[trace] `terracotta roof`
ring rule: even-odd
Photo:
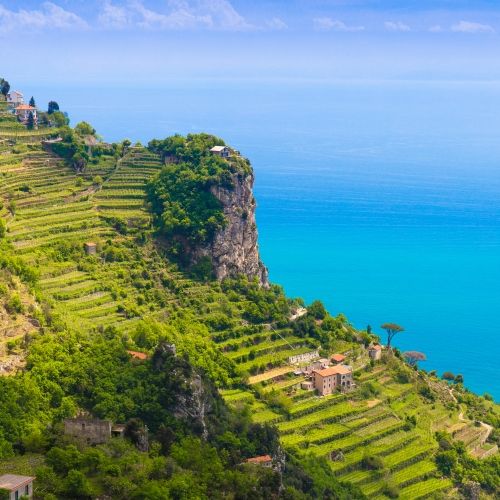
[[[24,476],[12,474],[6,474],[1,476],[0,477],[0,488],[5,489],[9,491],[14,491],[23,486],[29,483],[35,479],[35,477],[28,476]]]
[[[145,360],[149,358],[148,354],[141,352],[129,350],[127,350],[127,353],[131,355],[133,358],[141,360]]]
[[[382,347],[378,344],[374,345],[373,345],[369,347],[369,350],[376,350],[378,351],[382,349]]]
[[[331,358],[333,361],[340,362],[344,361],[346,358],[347,357],[341,354],[338,353],[333,355],[332,354]]]
[[[337,365],[339,366],[330,367],[322,370],[314,370],[314,372],[323,377],[339,374],[346,374],[351,373],[351,369],[349,367],[341,365]]]
[[[24,104],[20,104],[22,105],[17,106],[16,111],[19,110],[36,110],[36,108],[29,105]]]
[[[264,456],[259,456],[250,458],[245,461],[248,463],[254,463],[258,464],[272,461],[272,457],[269,455],[262,455]]]

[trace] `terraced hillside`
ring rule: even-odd
[[[457,495],[452,482],[439,471],[434,458],[439,446],[434,433],[441,431],[449,433],[479,455],[486,439],[485,428],[474,424],[444,385],[435,378],[410,368],[394,355],[387,354],[378,362],[371,362],[357,332],[343,318],[311,319],[310,315],[291,315],[296,303],[286,300],[278,288],[265,293],[267,303],[258,306],[272,310],[266,317],[259,316],[255,310],[259,297],[255,284],[245,283],[244,291],[237,283],[206,283],[193,280],[164,258],[161,247],[151,238],[151,218],[145,206],[145,184],[163,167],[159,157],[142,147],[132,147],[122,155],[104,155],[89,163],[84,172],[77,172],[63,160],[43,148],[39,138],[49,135],[47,131],[19,131],[14,140],[11,132],[19,128],[13,123],[0,130],[0,214],[7,224],[6,238],[16,255],[39,272],[32,312],[23,316],[20,322],[36,319],[35,308],[48,308],[54,320],[77,325],[82,330],[101,333],[110,327],[126,336],[131,348],[147,350],[152,348],[136,328],[139,322],[164,319],[173,314],[195,315],[208,328],[199,334],[204,343],[196,346],[200,357],[208,343],[220,352],[244,382],[235,384],[221,383],[221,393],[228,404],[240,411],[250,413],[254,422],[274,424],[279,431],[282,445],[300,455],[326,457],[329,466],[341,480],[357,484],[367,497],[413,499]],[[336,352],[343,352],[354,371],[355,390],[321,397],[300,385],[306,380],[303,363],[290,363],[290,357],[319,349],[326,359]],[[24,332],[9,339],[18,342],[5,357],[22,357]],[[85,242],[96,243],[97,255],[85,255]],[[432,384],[444,388],[441,393],[429,389]],[[27,297],[29,293],[18,284],[19,290]]]

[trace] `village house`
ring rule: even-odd
[[[13,474],[7,474],[0,476],[0,490],[5,490],[9,493],[5,500],[18,500],[23,497],[32,498],[33,496],[33,482],[36,477],[25,476]]]
[[[260,456],[249,458],[244,462],[257,465],[270,468],[272,467],[272,457],[269,455],[262,455],[264,456]]]
[[[225,146],[215,146],[210,149],[210,152],[214,154],[223,158],[227,158],[231,156],[231,151],[229,147]]]
[[[328,360],[324,358],[317,360],[306,366],[303,370],[304,374],[311,375],[313,371],[317,370],[321,370],[326,368],[331,365],[330,364]]]
[[[30,113],[33,115],[34,123],[36,126],[38,120],[37,111],[35,107],[29,105],[21,104],[16,107],[14,112],[20,122],[26,124],[28,121]]]
[[[7,94],[7,102],[12,105],[16,106],[20,105],[24,103],[24,97],[22,93],[18,91],[11,91],[13,92]]]
[[[352,368],[344,365],[338,365],[320,370],[313,371],[313,380],[315,389],[318,390],[319,394],[323,396],[331,394],[338,388],[343,392],[350,390],[353,386]]]
[[[331,361],[335,364],[342,364],[345,360],[346,358],[347,357],[341,354],[337,353],[331,356]]]
[[[96,418],[78,417],[64,420],[64,433],[66,435],[90,445],[102,444],[107,442],[112,437],[112,423],[107,420],[103,420]]]
[[[290,364],[296,364],[304,362],[307,362],[311,360],[319,357],[319,353],[318,350],[314,350],[316,351],[312,351],[304,353],[291,356],[287,359]]]
[[[379,344],[376,344],[369,346],[368,351],[369,356],[371,359],[376,361],[381,359],[382,352],[382,348]]]

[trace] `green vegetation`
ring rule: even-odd
[[[498,432],[500,411],[490,398],[471,394],[454,374],[449,383],[407,364],[397,349],[385,350],[380,362],[370,360],[365,346],[376,339],[371,332],[357,332],[342,315],[331,317],[319,301],[313,302],[303,316],[292,318],[302,301],[287,298],[280,287],[261,288],[256,281],[238,276],[222,281],[195,281],[178,267],[178,242],[184,239],[191,245],[208,242],[224,224],[222,206],[213,202],[212,187],[231,189],[233,177],[252,175],[248,162],[237,155],[225,160],[209,153],[209,149],[224,142],[206,134],[173,137],[141,147],[130,143],[110,144],[84,140],[97,134],[87,122],[60,130],[62,141],[41,146],[49,128],[8,135],[20,128],[0,104],[0,376],[0,399],[0,473],[35,474],[37,498],[285,498],[289,499],[426,498],[468,498],[471,483],[479,483],[484,499],[498,495]],[[355,390],[322,397],[300,385],[308,379],[288,358],[318,349],[324,358],[341,351],[354,370]],[[125,425],[125,436],[93,446],[65,435],[63,421],[82,413]],[[245,463],[247,458],[267,454],[273,457],[273,469]],[[85,243],[95,243],[95,253],[86,253]],[[145,353],[144,359],[135,359],[127,351]]]

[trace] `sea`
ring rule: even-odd
[[[26,95],[33,95],[41,108],[54,98],[68,114],[73,125],[82,120],[90,122],[107,142],[127,138],[147,144],[149,139],[204,131],[220,136],[250,159],[254,168],[260,250],[273,282],[281,284],[290,297],[302,297],[307,303],[320,298],[333,315],[343,313],[354,326],[364,329],[368,325],[385,340],[381,324],[394,321],[406,329],[393,342],[399,349],[422,351],[428,359],[419,365],[424,369],[462,374],[468,389],[500,399],[500,382],[498,374],[500,315],[500,84],[495,82],[415,81],[347,81],[285,80],[229,80],[181,80],[139,89],[122,82],[100,86],[26,83],[22,88]]]

